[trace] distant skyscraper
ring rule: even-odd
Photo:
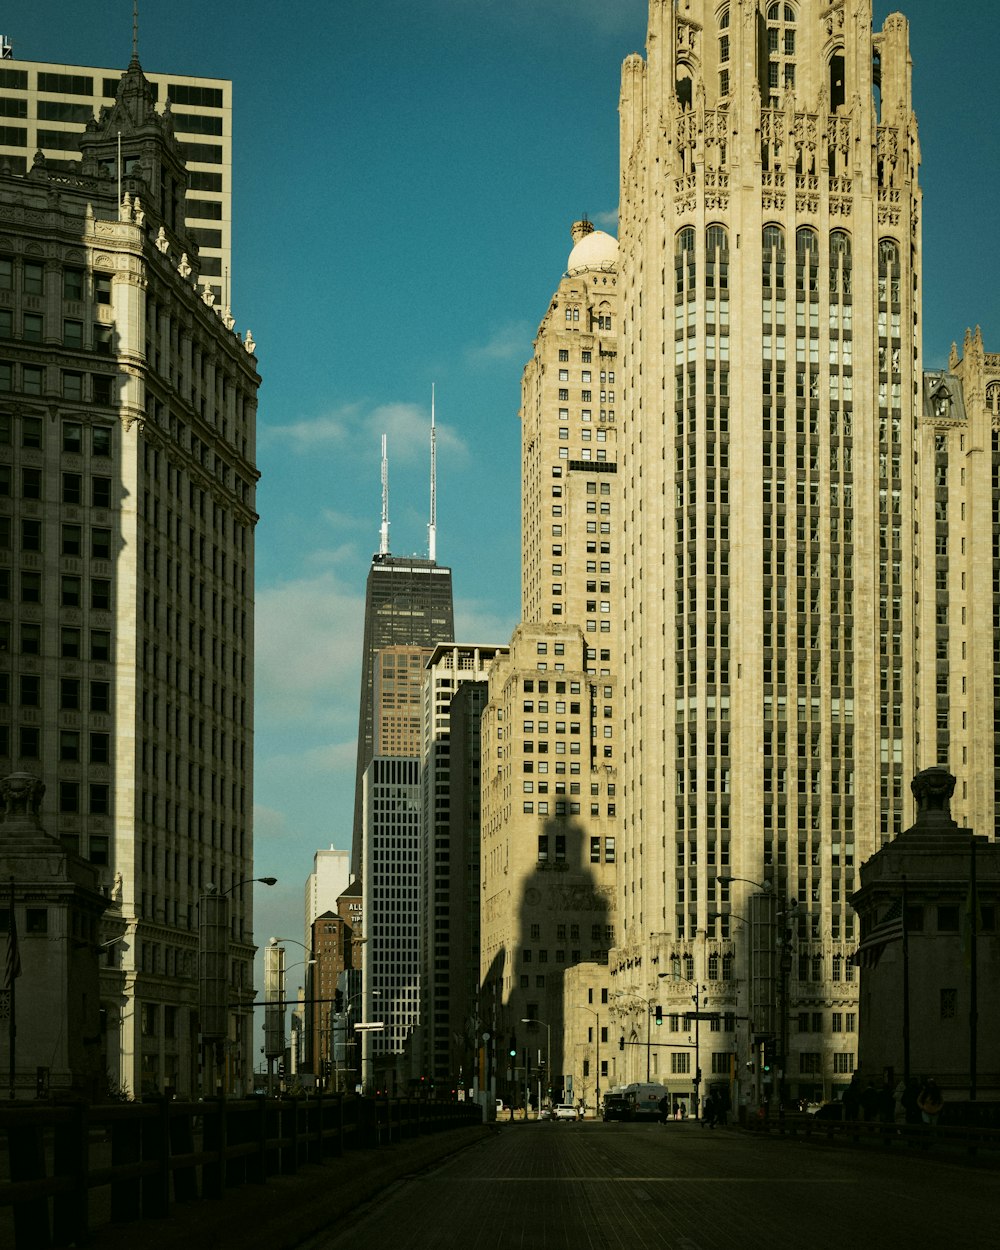
[[[232,252],[232,87],[230,80],[148,72],[145,77],[161,110],[170,101],[169,121],[188,171],[186,196],[172,190],[182,208],[188,238],[199,247],[199,277],[211,287],[217,304],[230,303]],[[0,163],[14,173],[25,173],[40,151],[49,169],[67,169],[80,159],[82,128],[113,105],[122,75],[120,69],[5,59],[0,67],[4,125],[0,129]],[[117,152],[111,151],[103,159],[102,171],[114,184],[117,177]],[[133,152],[128,161],[140,159]]]
[[[605,965],[614,937],[619,792],[618,767],[623,744],[619,703],[621,497],[618,473],[618,248],[615,239],[581,220],[572,227],[573,246],[566,269],[541,324],[522,381],[522,623],[489,672],[489,701],[482,720],[482,1025],[507,1045],[513,1032],[537,1058],[541,1026],[526,1031],[523,1018],[545,1020],[552,1038],[551,1072],[573,1079],[574,1088],[583,1088],[583,1071],[572,1066],[584,1053],[564,1038],[591,1024],[565,1000],[566,971],[583,964]],[[502,1082],[509,1065],[500,1062],[497,1074]]]
[[[444,643],[435,649],[423,673],[422,706],[423,741],[421,747],[423,805],[420,867],[421,881],[421,1048],[420,1073],[452,1088],[473,1085],[481,1039],[478,1023],[480,870],[480,720],[487,694],[486,678],[495,658],[506,648]]]
[[[382,464],[382,520],[380,550],[373,558],[367,582],[364,627],[351,871],[360,876],[363,827],[363,781],[366,768],[376,754],[420,755],[419,721],[412,722],[412,700],[419,697],[419,684],[414,684],[417,660],[416,648],[430,653],[436,645],[454,638],[452,580],[451,569],[439,566],[433,557],[436,542],[435,505],[434,433],[432,423],[431,519],[429,529],[432,558],[396,557],[389,554],[388,473],[384,438]],[[379,732],[398,745],[390,752],[376,745]],[[382,663],[379,654],[389,649],[408,649],[409,655],[397,650]]]
[[[116,1087],[134,1096],[159,1088],[194,1095],[205,1081],[243,1091],[252,1068],[252,848],[253,617],[256,372],[251,340],[241,341],[228,318],[196,288],[197,260],[183,212],[188,176],[183,155],[135,57],[106,116],[73,136],[83,159],[71,168],[34,164],[23,177],[0,173],[0,196],[6,221],[0,256],[0,525],[0,693],[0,776],[17,769],[37,774],[46,782],[42,822],[97,867],[111,908],[101,975],[103,1067]],[[216,1001],[199,1005],[199,917],[209,894],[221,972]],[[122,202],[113,176],[120,145],[123,162]]]

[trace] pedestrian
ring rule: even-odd
[[[685,1104],[678,1100],[675,1110],[675,1117],[677,1121],[680,1121],[686,1117],[686,1111]]]
[[[906,1103],[905,1099],[907,1088],[906,1082],[901,1078],[897,1083],[893,1091],[894,1108],[893,1115],[895,1124],[902,1124],[906,1122],[907,1118]]]
[[[878,1117],[881,1122],[890,1124],[894,1121],[895,1105],[895,1098],[893,1089],[888,1080],[885,1080],[879,1093],[878,1112]]]
[[[855,1072],[848,1087],[841,1096],[844,1109],[844,1118],[848,1121],[855,1121],[859,1118],[861,1103],[860,1073]]]
[[[874,1082],[869,1081],[861,1095],[861,1107],[863,1119],[868,1122],[876,1119],[880,1100],[878,1091],[875,1087]]]
[[[944,1102],[942,1092],[932,1077],[928,1078],[925,1082],[918,1099],[918,1104],[922,1117],[923,1123],[930,1125],[936,1125]]]
[[[902,1099],[905,1112],[905,1120],[907,1124],[916,1124],[921,1122],[921,1112],[919,1107],[920,1087],[916,1079],[911,1077],[907,1083],[905,1092]]]
[[[661,1124],[666,1124],[670,1110],[670,1100],[669,1095],[665,1094],[659,1101],[659,1105],[660,1120]]]
[[[703,1124],[714,1130],[717,1117],[717,1108],[716,1097],[714,1093],[710,1091],[704,1100],[703,1109]]]

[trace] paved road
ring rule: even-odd
[[[571,1247],[575,1250],[748,1250],[804,1247],[808,1250],[921,1250],[925,1247],[1000,1246],[1000,1163],[973,1167],[915,1151],[797,1142],[753,1136],[733,1130],[706,1130],[696,1124],[634,1125],[590,1123],[507,1125],[488,1139],[421,1176],[404,1180],[340,1225],[309,1241],[301,1250],[343,1250],[382,1245],[397,1250],[454,1247],[464,1250],[500,1250]]]

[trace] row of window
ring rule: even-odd
[[[21,339],[26,342],[42,343],[44,337],[44,314],[24,312],[22,319]],[[62,323],[62,334],[63,346],[73,350],[84,350],[84,323],[77,319],[64,319]],[[100,323],[93,323],[91,346],[97,354],[112,355],[113,327]],[[0,339],[14,339],[14,318],[12,309],[0,308]]]
[[[24,465],[21,470],[20,498],[27,500],[41,500],[43,496],[43,474],[41,469]],[[84,474],[65,472],[61,476],[61,503],[81,506],[84,502]],[[110,509],[112,500],[112,478],[101,475],[90,475],[90,483],[89,502],[95,509]],[[0,464],[0,497],[11,497],[13,484],[11,465]]]
[[[86,686],[81,679],[64,677],[59,681],[59,710],[84,711],[82,699],[84,690],[89,692],[89,702],[87,710],[97,713],[107,713],[111,711],[111,685],[109,681],[91,680]],[[18,679],[18,704],[23,707],[40,707],[42,703],[42,677],[38,674],[21,673]],[[0,705],[9,705],[11,693],[11,674],[6,672],[0,672]]]
[[[84,526],[73,524],[63,524],[61,528],[61,555],[80,557],[86,554],[84,547]],[[20,550],[25,551],[42,552],[42,521],[23,517],[20,524]],[[89,530],[89,554],[92,559],[111,559],[111,529],[94,527]],[[9,516],[0,516],[0,549],[10,548],[12,544],[12,522]]]
[[[62,370],[61,374],[60,393],[63,399],[78,402],[90,397],[96,404],[111,405],[114,401],[115,378],[109,375],[96,374],[90,375],[76,371]],[[42,396],[45,371],[43,367],[0,360],[0,392],[17,391],[26,395]],[[84,381],[89,377],[89,385]]]
[[[44,296],[45,264],[24,260],[19,263],[14,257],[0,255],[0,290],[14,290],[19,270],[22,295]],[[88,274],[86,270],[67,267],[62,269],[62,295],[65,300],[80,302],[85,298]],[[111,305],[111,274],[94,271],[90,276],[92,283],[91,289],[94,302],[98,304]]]
[[[110,761],[110,734],[101,732],[92,732],[85,736],[75,730],[59,730],[59,759],[65,762],[84,763],[83,748],[85,742],[89,750],[86,762],[97,765],[107,765]],[[22,725],[17,728],[18,756],[22,758],[41,758],[41,731],[38,727]],[[0,726],[0,756],[11,756],[12,734],[11,727],[5,724]]]
[[[82,608],[88,598],[91,610],[110,611],[112,606],[111,579],[95,578],[89,579],[89,595],[85,599],[83,578],[75,575],[63,575],[60,580],[60,606],[70,608]],[[40,604],[42,600],[42,573],[21,569],[19,584],[19,602]],[[9,600],[12,596],[12,577],[10,568],[0,568],[0,600]]]

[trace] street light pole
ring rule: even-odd
[[[546,1054],[546,1072],[550,1082],[552,1078],[551,1067],[551,1026],[547,1023],[536,1016],[535,1018],[522,1018],[521,1022],[527,1024],[544,1024],[547,1033]],[[536,1118],[540,1118],[542,1097],[541,1092],[541,1076],[539,1073],[538,1088],[538,1106]]]
[[[596,1023],[596,1035],[595,1039],[596,1051],[595,1096],[595,1115],[599,1113],[600,1105],[600,1080],[601,1076],[600,1059],[600,1017],[598,1012],[589,1007],[577,1004],[573,1004],[577,1009],[584,1010],[594,1015]]]

